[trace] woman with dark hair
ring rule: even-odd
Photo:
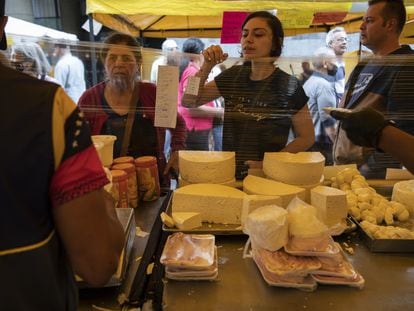
[[[188,150],[209,150],[209,135],[212,128],[213,120],[215,116],[221,117],[224,111],[223,108],[214,108],[214,102],[211,101],[196,108],[187,108],[182,106],[181,100],[188,83],[189,77],[194,76],[200,69],[203,60],[200,54],[204,48],[204,44],[199,38],[189,38],[184,42],[182,51],[185,53],[179,67],[179,78],[178,101],[178,111],[185,120],[187,131],[187,136],[186,145]]]
[[[107,77],[106,81],[100,83],[84,92],[79,101],[78,106],[84,113],[91,127],[92,135],[105,134],[117,136],[114,148],[114,157],[125,155],[136,157],[143,156],[155,156],[157,159],[160,177],[163,185],[167,186],[169,182],[168,173],[170,167],[178,168],[178,157],[175,151],[185,149],[185,125],[183,119],[177,114],[177,127],[170,130],[172,134],[171,146],[173,152],[168,163],[163,152],[166,128],[154,127],[156,92],[156,85],[154,84],[140,81],[140,69],[142,62],[141,52],[138,42],[131,36],[119,33],[115,33],[105,40],[105,46],[102,50],[101,55]],[[122,150],[127,118],[130,113],[134,114],[132,128],[129,141],[124,144],[127,148]]]
[[[236,65],[224,71],[212,81],[205,84],[208,75],[214,66],[226,60],[228,56],[218,45],[213,45],[203,51],[204,63],[196,76],[200,78],[198,94],[184,94],[183,103],[186,107],[197,107],[220,96],[226,101],[223,133],[223,150],[236,152],[236,176],[239,180],[246,175],[248,168],[261,167],[261,161],[265,152],[279,151],[294,152],[305,151],[314,144],[314,131],[311,117],[307,105],[308,99],[298,80],[292,76],[279,69],[275,62],[282,52],[284,33],[281,23],[277,17],[266,11],[260,11],[251,14],[247,17],[242,26],[241,46],[244,63],[240,65]],[[288,143],[289,132],[291,127],[296,137]]]

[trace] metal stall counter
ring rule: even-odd
[[[171,193],[168,191],[164,191],[159,199],[149,202],[141,202],[137,208],[133,209],[133,218],[132,225],[134,226],[132,242],[130,246],[130,250],[126,260],[126,270],[123,277],[118,283],[112,279],[106,287],[100,288],[91,288],[80,284],[79,311],[88,310],[120,310],[131,302],[128,299],[133,298],[135,304],[141,304],[145,300],[146,290],[149,281],[150,273],[146,271],[152,267],[151,263],[159,248],[163,248],[159,244],[164,242],[162,236],[167,234],[162,232],[159,214],[165,208],[170,198]],[[125,223],[129,209],[117,209],[118,217],[123,224]]]
[[[320,285],[314,292],[304,292],[297,289],[276,287],[269,286],[262,277],[256,265],[251,258],[243,258],[243,249],[248,236],[236,235],[216,236],[216,243],[218,250],[218,279],[214,281],[180,281],[166,280],[164,289],[163,306],[164,310],[178,310],[182,311],[193,310],[335,310],[411,310],[414,305],[414,257],[412,253],[371,253],[363,243],[357,232],[335,239],[341,244],[345,243],[354,249],[354,255],[347,255],[348,259],[352,264],[365,279],[365,287],[361,289],[346,286]]]

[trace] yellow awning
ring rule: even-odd
[[[343,1],[339,0],[333,1],[262,1],[258,0],[250,1],[226,0],[141,0],[137,1],[125,0],[87,0],[87,14],[93,14],[94,19],[112,29],[130,34],[137,37],[188,37],[192,36],[205,37],[220,37],[223,11],[240,11],[277,10],[277,14],[284,26],[286,36],[315,32],[324,32],[334,25],[340,25],[346,28],[347,32],[354,32],[359,31],[359,26],[366,7],[367,1]],[[348,12],[341,22],[317,24],[312,23],[314,15],[321,12]],[[408,13],[414,13],[414,0],[407,0],[406,4]],[[405,36],[414,35],[413,31],[404,32]],[[360,8],[354,6],[360,4]]]

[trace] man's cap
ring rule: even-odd
[[[168,39],[164,41],[162,45],[162,50],[165,51],[172,51],[174,49],[178,49],[178,46],[175,40],[169,39]]]
[[[5,33],[4,33],[0,41],[0,49],[2,50],[6,50],[7,48],[7,41]],[[0,17],[4,17],[5,15],[5,0],[0,0]]]

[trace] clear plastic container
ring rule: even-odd
[[[127,185],[129,207],[136,208],[138,205],[138,199],[137,180],[135,166],[133,163],[122,163],[120,164],[116,164],[112,166],[113,171],[114,170],[121,170],[126,172],[127,174]]]
[[[114,143],[117,138],[113,135],[93,135],[92,138],[93,143],[103,143],[103,146],[101,150],[101,160],[104,166],[106,167],[110,167],[112,163],[113,159],[113,153]]]
[[[127,208],[128,206],[128,193],[127,178],[127,174],[125,171],[121,170],[111,170],[112,180],[112,186],[111,193],[116,202],[116,207],[119,208]]]
[[[160,195],[160,185],[159,181],[157,161],[155,157],[151,156],[143,156],[135,159],[135,163],[137,178],[139,199],[143,201],[152,201],[158,199]]]
[[[129,163],[132,164],[134,164],[134,158],[130,156],[121,156],[123,157],[118,157],[114,159],[113,160],[113,165]]]

